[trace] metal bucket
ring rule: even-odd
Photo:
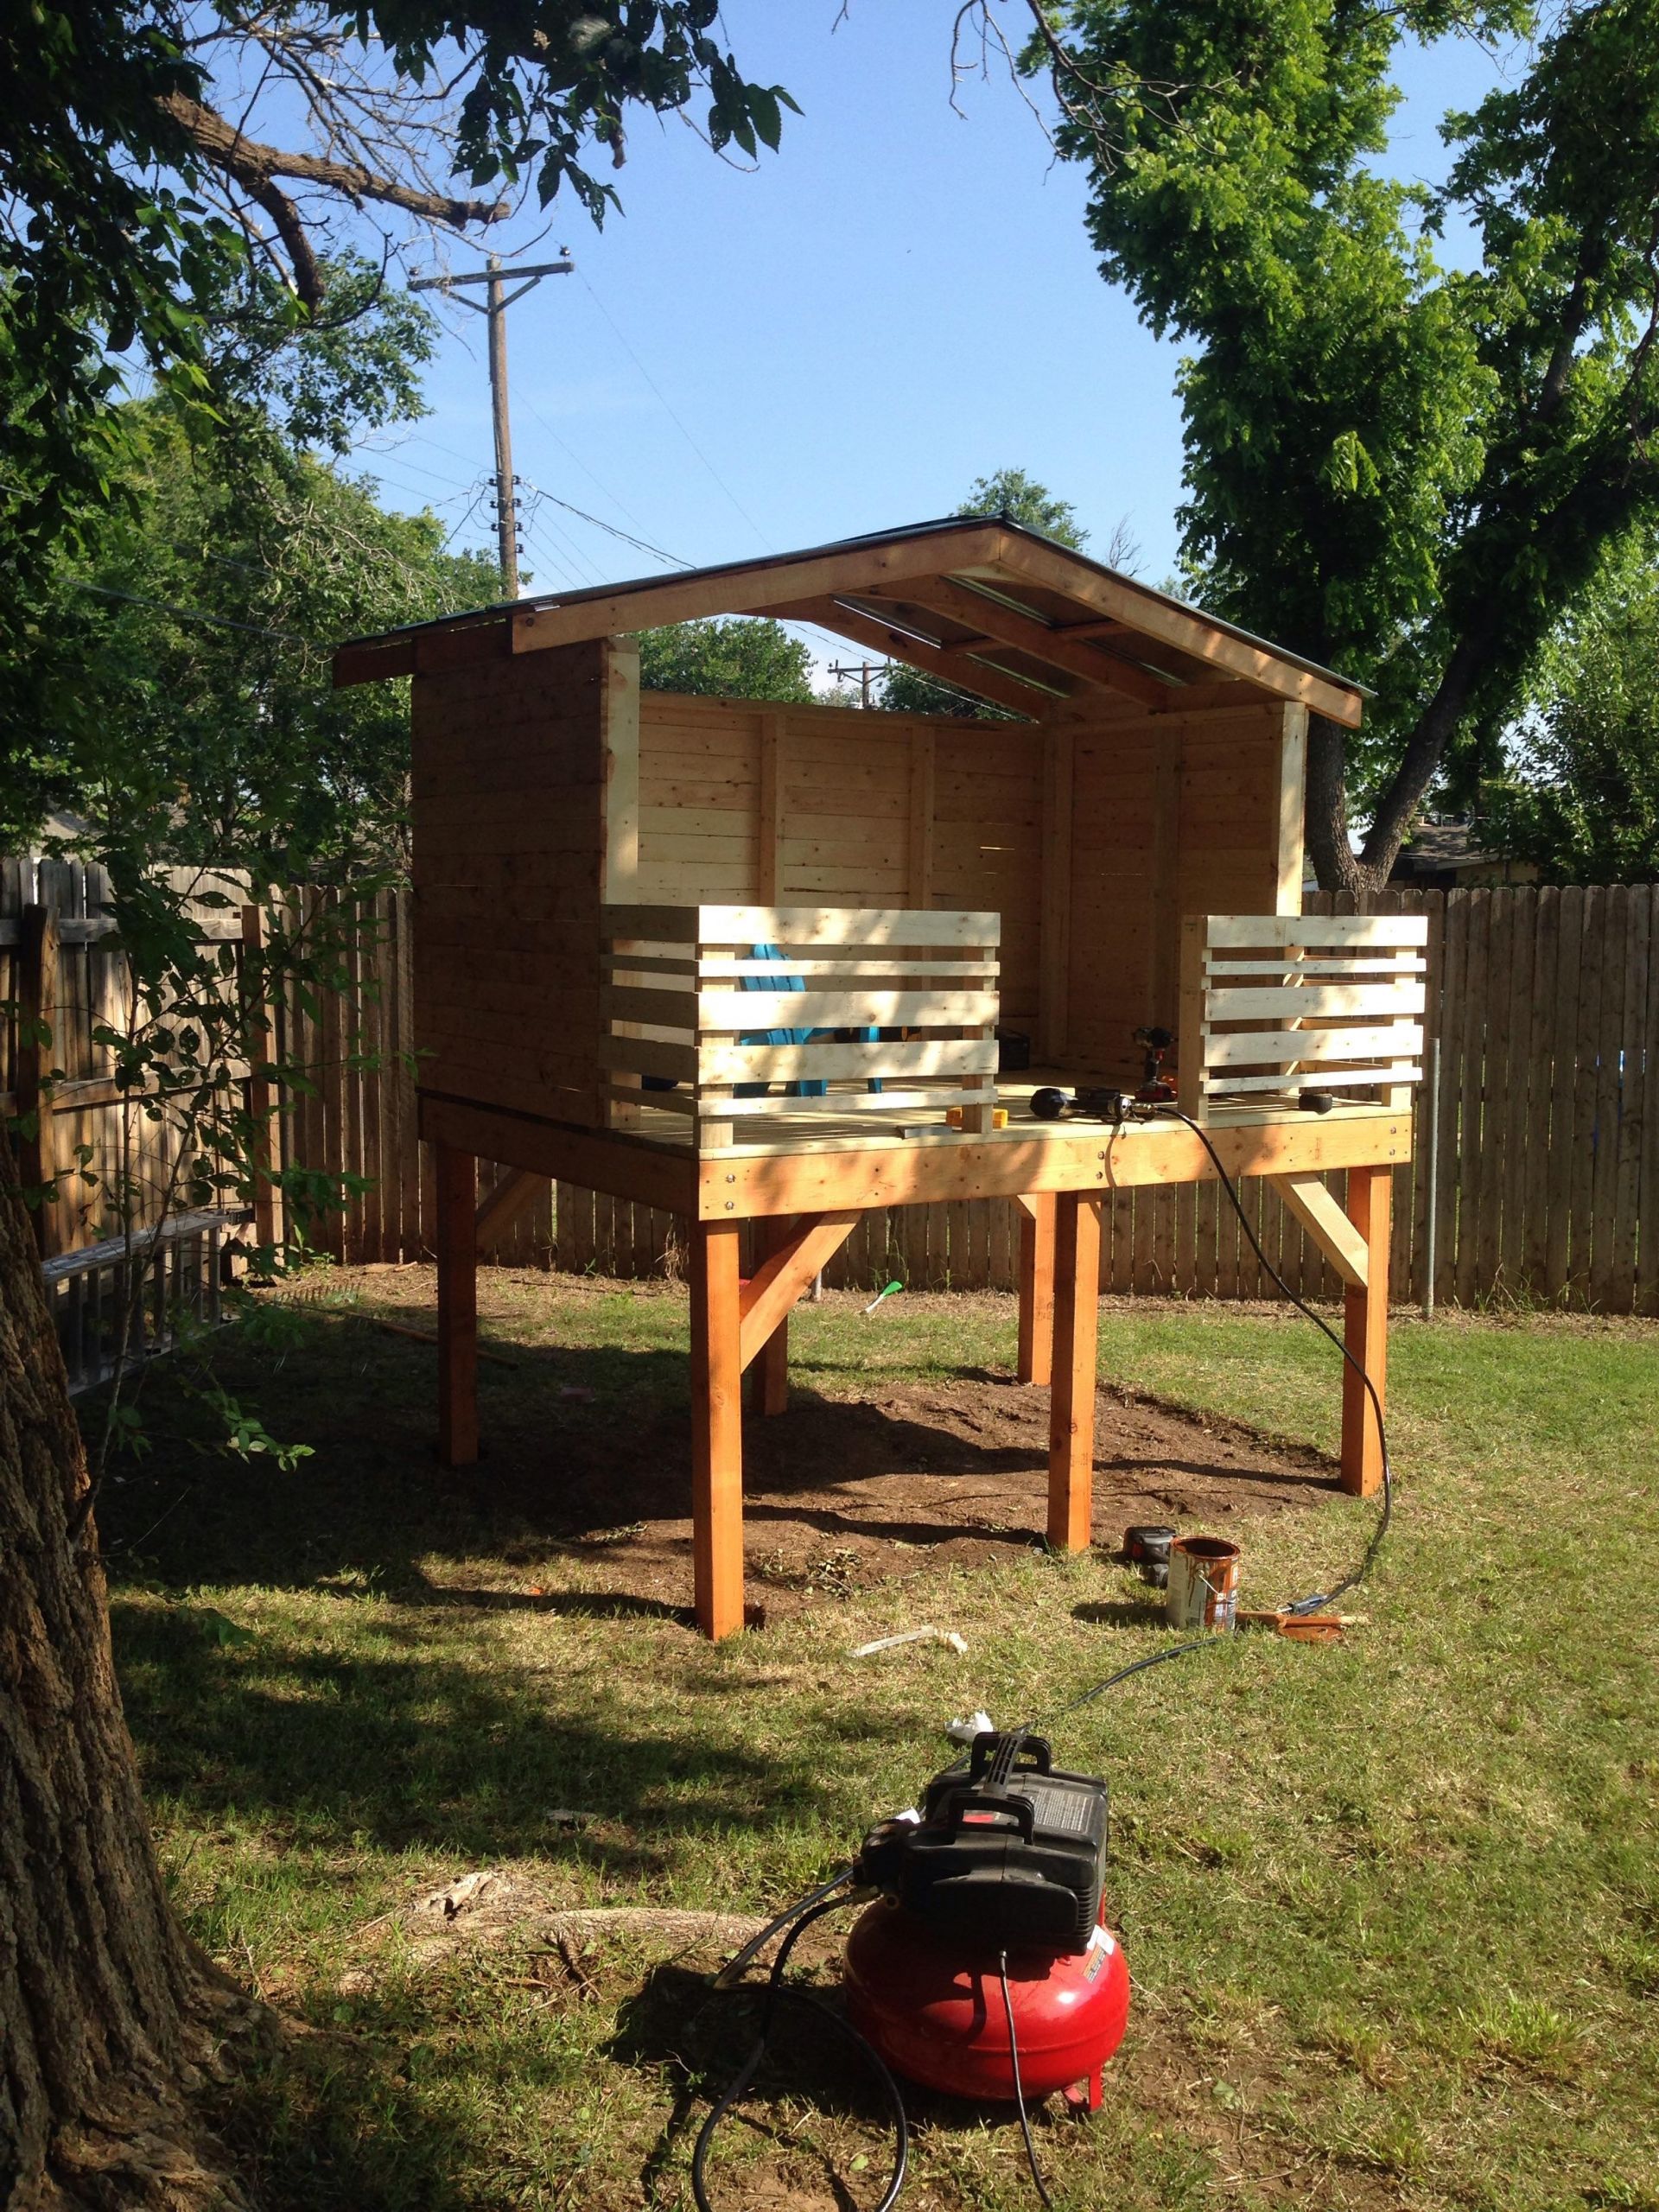
[[[1170,1548],[1166,1616],[1172,1626],[1184,1630],[1205,1630],[1229,1634],[1236,1625],[1241,1570],[1240,1547],[1224,1539],[1198,1535],[1178,1539]]]

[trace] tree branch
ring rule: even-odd
[[[318,266],[296,207],[276,183],[278,178],[316,185],[340,194],[356,202],[374,201],[455,228],[501,220],[511,212],[508,201],[457,198],[404,183],[355,162],[284,149],[249,137],[213,111],[181,93],[168,95],[160,105],[185,131],[205,159],[233,178],[269,213],[291,257],[296,289],[309,306],[321,297]]]
[[[324,286],[321,270],[303,220],[295,203],[270,180],[258,184],[245,179],[251,199],[269,214],[289,255],[296,296],[307,308],[315,311],[322,302]]]

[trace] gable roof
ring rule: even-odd
[[[1298,702],[1346,727],[1358,726],[1366,688],[999,516],[954,517],[778,556],[530,598],[342,644],[334,657],[335,686],[442,669],[692,619],[748,614],[805,620],[1036,720],[1068,702],[1103,692],[1125,695],[1156,712],[1264,696]]]

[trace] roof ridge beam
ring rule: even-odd
[[[512,620],[512,651],[517,653],[690,620],[745,614],[774,615],[793,601],[888,590],[902,582],[938,572],[939,552],[936,543],[905,537],[886,544],[809,556],[772,556],[746,568],[663,579],[662,583],[526,610]],[[997,557],[1007,534],[996,527],[964,531],[950,557],[970,562]]]

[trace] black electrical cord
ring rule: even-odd
[[[809,2008],[817,2018],[830,2024],[858,2050],[876,2080],[892,2116],[894,2144],[893,2166],[887,2185],[874,2212],[892,2212],[906,2178],[909,2145],[908,2123],[900,2091],[880,2054],[847,2019],[816,2001],[807,1992],[784,1988],[782,1977],[795,1943],[808,1925],[851,1900],[819,1892],[817,1902],[793,1909],[796,1916],[771,1968],[758,2037],[743,2066],[707,2115],[694,2146],[690,2171],[692,2192],[698,2212],[713,2212],[705,2183],[706,2161],[714,2134],[728,2113],[746,2095],[763,2061],[779,1998],[787,1998]],[[840,1889],[847,1879],[844,1874],[827,1888]]]
[[[999,1955],[999,1973],[1007,2030],[1015,2101],[1029,2169],[1040,2204],[1052,2212],[1052,2202],[1039,2164],[1023,2093],[1017,2035],[1007,1974],[1007,1955],[1005,1949]]]
[[[1363,1363],[1325,1320],[1289,1287],[1266,1254],[1231,1179],[1205,1127],[1172,1103],[1160,1103],[1154,1111],[1179,1121],[1200,1139],[1258,1261],[1286,1298],[1326,1336],[1355,1373],[1367,1395],[1376,1421],[1382,1478],[1382,1503],[1378,1516],[1358,1565],[1329,1591],[1312,1593],[1288,1605],[1284,1610],[1294,1614],[1314,1611],[1361,1585],[1368,1576],[1388,1532],[1392,1515],[1394,1480],[1381,1397]]]
[[[730,1986],[750,1962],[780,1929],[853,1879],[855,1869],[849,1864],[824,1883],[794,1902],[772,1920],[721,1968],[713,1985],[717,1990]]]
[[[1186,1125],[1204,1146],[1260,1264],[1287,1300],[1318,1327],[1354,1370],[1366,1391],[1376,1421],[1382,1474],[1382,1496],[1378,1516],[1357,1566],[1328,1591],[1313,1592],[1288,1603],[1282,1610],[1291,1614],[1312,1612],[1329,1605],[1364,1581],[1370,1574],[1391,1522],[1394,1479],[1381,1398],[1364,1365],[1326,1321],[1290,1287],[1265,1252],[1231,1178],[1204,1127],[1169,1101],[1143,1108],[1144,1119],[1163,1114]],[[1136,1673],[1192,1654],[1217,1648],[1215,1637],[1206,1637],[1143,1656],[1096,1682],[1040,1719],[1022,1723],[1021,1733],[1044,1731]],[[948,1772],[968,1765],[972,1753],[964,1753]],[[1123,1126],[1123,1114],[1113,1123],[1114,1141]]]

